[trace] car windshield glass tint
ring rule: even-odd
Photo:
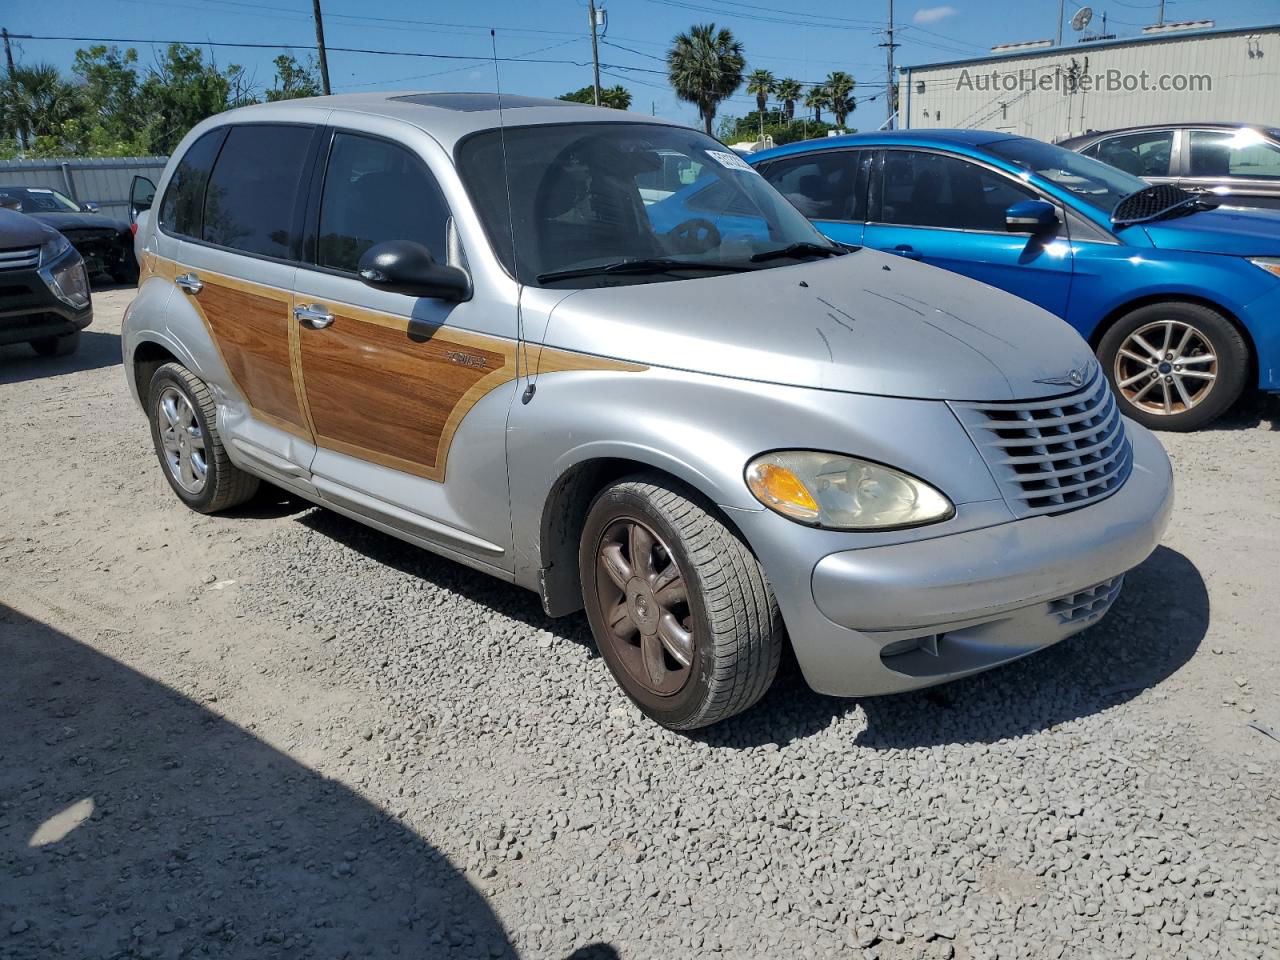
[[[50,213],[79,212],[80,208],[76,203],[58,192],[50,189],[38,189],[32,188],[24,191],[21,200],[21,210],[25,213]]]
[[[793,255],[754,264],[751,256],[801,243],[831,246],[805,218],[740,158],[718,142],[690,129],[650,124],[608,122],[507,128],[505,142],[517,256],[512,256],[512,230],[503,171],[503,141],[497,129],[468,138],[459,149],[458,167],[497,254],[522,283],[570,271],[576,275],[543,282],[577,286],[678,280],[724,273],[727,268],[781,266],[814,256],[798,247]],[[673,258],[694,269],[644,271],[615,268],[625,261],[669,261]],[[615,266],[610,273],[580,275],[594,266]]]
[[[1010,139],[988,144],[987,150],[1034,173],[1108,215],[1123,198],[1146,187],[1147,183],[1141,179],[1116,168],[1066,149],[1029,139]]]

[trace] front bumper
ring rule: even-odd
[[[92,300],[81,307],[76,307],[56,297],[37,269],[0,272],[0,345],[22,343],[45,337],[66,335],[89,326],[93,319]]]
[[[1097,622],[1115,599],[1124,573],[1141,563],[1155,549],[1169,522],[1173,498],[1171,468],[1162,446],[1148,431],[1131,422],[1126,424],[1134,453],[1134,469],[1125,484],[1107,499],[1068,513],[1034,517],[939,538],[838,552],[824,557],[813,567],[811,607],[787,618],[793,646],[807,681],[818,692],[846,697],[892,693],[940,683],[1009,662],[1064,639]]]

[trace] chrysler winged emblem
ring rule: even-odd
[[[1036,379],[1034,382],[1051,385],[1072,386],[1078,387],[1083,385],[1084,381],[1084,374],[1080,369],[1072,368],[1067,374],[1057,377],[1051,377]]]

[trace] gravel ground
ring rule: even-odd
[[[164,483],[119,368],[118,319],[131,290],[99,294],[97,319],[77,357],[42,361],[22,348],[0,348],[0,839],[0,958],[300,957],[753,958],[1275,957],[1280,954],[1280,744],[1246,724],[1280,727],[1277,572],[1280,557],[1280,403],[1253,400],[1214,430],[1166,438],[1176,469],[1179,503],[1166,544],[1130,577],[1113,613],[1097,628],[1022,663],[932,691],[855,702],[814,696],[791,669],[753,712],[693,737],[669,733],[644,720],[613,685],[580,617],[547,621],[534,597],[290,498],[267,496],[233,515],[207,519],[184,510]]]

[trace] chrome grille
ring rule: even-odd
[[[968,431],[994,475],[1011,510],[1018,518],[1077,509],[1111,495],[1127,480],[1132,468],[1132,451],[1115,398],[1099,366],[1095,363],[1089,380],[1079,391],[1059,397],[1033,401],[1002,403],[951,403],[953,409]]]
[[[40,247],[0,250],[0,270],[26,269],[37,266],[39,262]]]
[[[1082,623],[1099,617],[1108,610],[1118,595],[1123,583],[1123,574],[1082,591],[1061,598],[1050,603],[1050,612],[1056,615],[1062,624]]]

